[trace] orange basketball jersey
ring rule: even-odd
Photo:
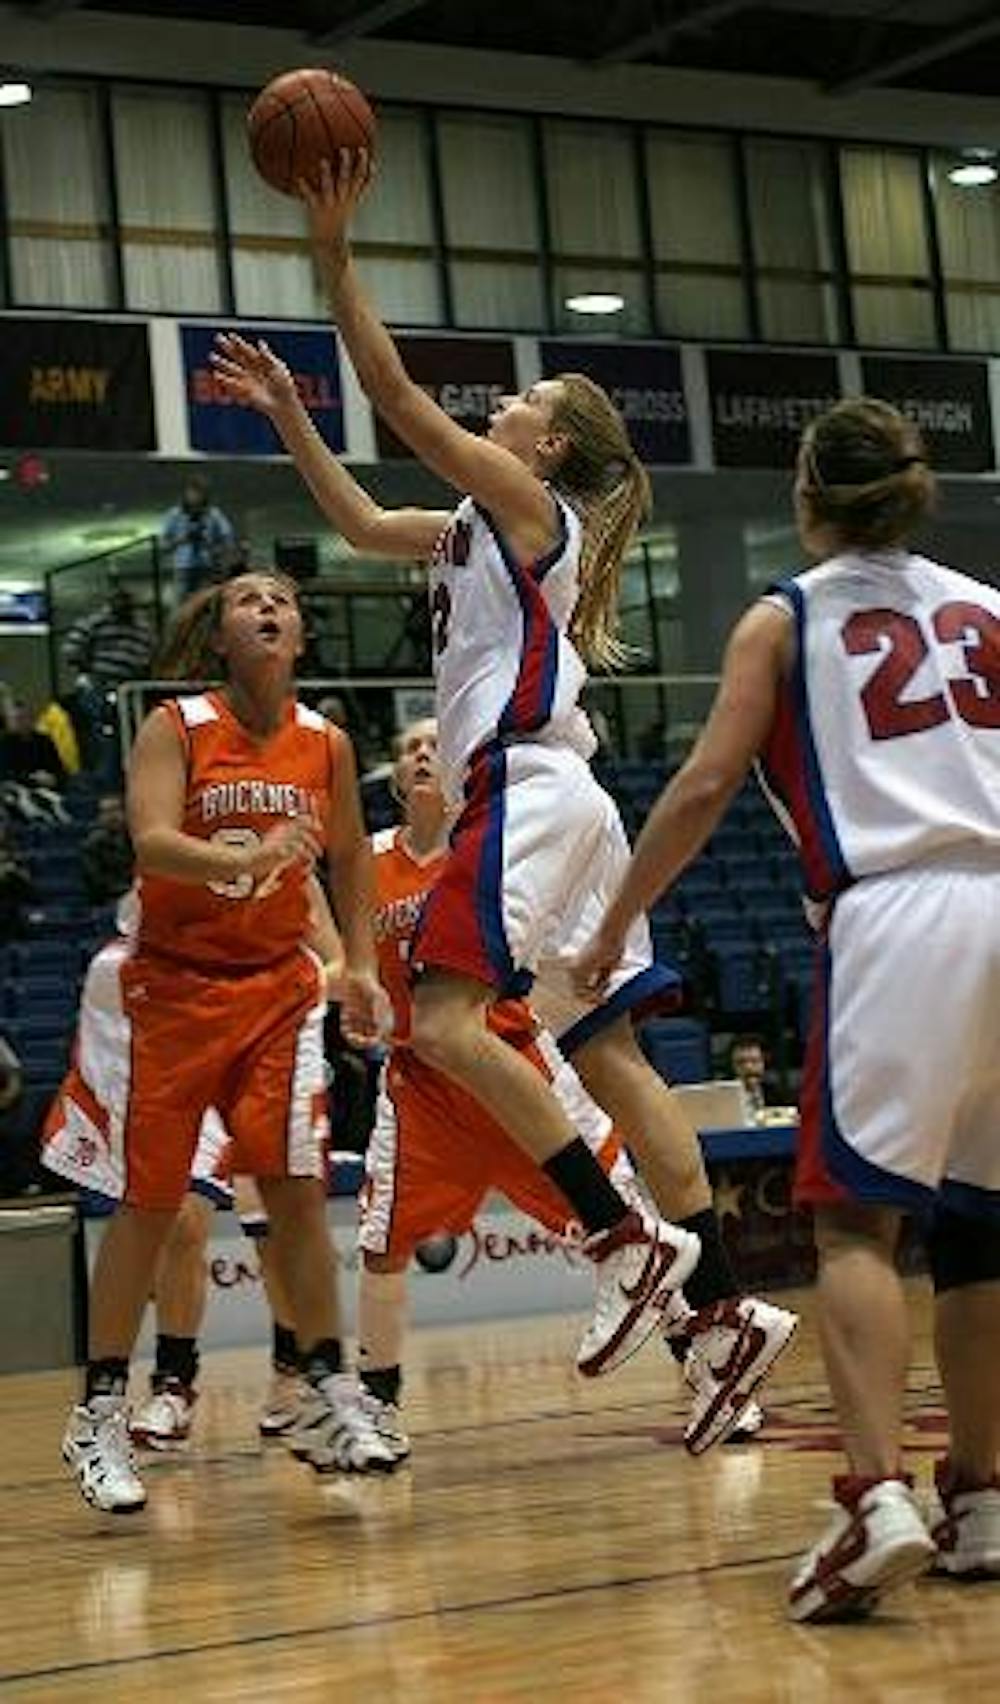
[[[372,837],[376,895],[375,929],[380,979],[391,999],[394,1017],[393,1045],[408,1042],[411,1030],[411,990],[409,978],[409,952],[422,907],[440,875],[448,856],[447,849],[425,860],[417,860],[407,848],[403,831],[398,827],[379,831]],[[531,1039],[538,1027],[527,1001],[510,999],[495,1003],[489,1010],[489,1027],[516,1045]]]
[[[220,693],[210,692],[169,701],[166,706],[187,754],[187,789],[182,827],[188,836],[240,846],[253,845],[283,820],[304,814],[315,820],[322,840],[334,785],[335,742],[343,738],[324,718],[290,698],[279,730],[265,739],[257,739],[243,726]],[[138,949],[226,973],[273,964],[299,949],[308,931],[307,869],[303,863],[285,870],[275,888],[257,900],[252,875],[197,885],[154,874],[139,878]]]

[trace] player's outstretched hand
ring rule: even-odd
[[[622,935],[617,931],[602,925],[575,961],[571,968],[571,979],[578,994],[590,1000],[600,999],[604,994],[610,976],[621,960],[624,944]]]
[[[306,205],[313,244],[323,254],[337,253],[345,245],[347,229],[359,202],[369,185],[373,172],[373,158],[368,149],[353,151],[342,149],[334,160],[325,159],[320,163],[318,190],[304,179],[297,180],[296,191]]]
[[[392,1008],[387,993],[372,973],[345,970],[340,983],[340,1019],[342,1032],[349,1043],[359,1049],[386,1043],[392,1033]]]
[[[251,407],[268,416],[276,415],[297,401],[297,392],[291,370],[273,352],[263,339],[253,344],[235,333],[218,333],[209,359],[217,379],[227,395],[240,404]]]

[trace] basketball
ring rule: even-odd
[[[300,178],[319,188],[319,164],[326,157],[335,163],[340,150],[374,150],[376,131],[375,115],[365,96],[352,82],[332,71],[324,69],[301,69],[285,73],[272,80],[255,99],[246,117],[250,150],[257,171],[274,189],[293,196]]]

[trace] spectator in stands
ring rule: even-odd
[[[3,801],[13,815],[26,822],[68,823],[70,819],[58,792],[67,777],[53,740],[34,726],[30,708],[22,701],[16,701],[5,729],[0,735],[0,789]]]
[[[739,1080],[743,1086],[750,1111],[755,1117],[761,1114],[773,1098],[773,1085],[767,1069],[767,1061],[761,1038],[757,1034],[746,1033],[734,1036],[730,1048],[730,1066],[733,1077]]]
[[[5,823],[0,823],[0,943],[16,936],[20,931],[22,906],[34,897],[34,887],[28,866],[18,855],[16,847],[10,841]]]
[[[119,580],[112,579],[106,603],[71,625],[63,644],[63,660],[75,676],[75,702],[77,726],[84,732],[82,757],[86,768],[100,771],[109,781],[118,777],[117,723],[113,713],[112,695],[122,682],[150,674],[154,639],[148,623],[136,606],[131,590]]]
[[[161,524],[160,545],[173,570],[175,600],[177,604],[207,583],[223,578],[238,549],[234,527],[223,511],[211,503],[208,483],[199,475],[194,475],[186,483],[179,502],[168,511]]]
[[[118,899],[131,886],[134,864],[134,853],[128,832],[123,799],[117,793],[100,798],[96,822],[82,842],[81,857],[85,885],[90,899],[98,905]]]

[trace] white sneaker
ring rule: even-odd
[[[376,1431],[391,1452],[395,1462],[401,1463],[411,1455],[411,1443],[404,1424],[401,1410],[398,1405],[381,1399],[359,1379],[358,1389],[360,1401],[371,1417]]]
[[[62,1444],[62,1457],[75,1474],[81,1494],[95,1508],[112,1513],[129,1513],[141,1509],[146,1503],[145,1488],[135,1472],[134,1457],[130,1442],[124,1397],[117,1395],[94,1396],[89,1403],[76,1405],[71,1409]]]
[[[392,1472],[398,1460],[378,1431],[367,1407],[362,1401],[354,1377],[342,1373],[325,1377],[320,1384],[308,1384],[298,1418],[292,1430],[286,1434],[292,1454],[322,1474],[335,1472],[380,1473]]]
[[[581,1342],[577,1357],[577,1369],[587,1377],[610,1372],[637,1351],[659,1324],[670,1293],[682,1286],[696,1267],[702,1246],[696,1234],[660,1220],[645,1220],[633,1209],[612,1230],[588,1237],[582,1247],[597,1266],[597,1290],[594,1316]]]
[[[761,1405],[752,1399],[740,1413],[733,1428],[722,1441],[727,1444],[741,1444],[753,1441],[765,1426],[765,1414]]]
[[[266,1398],[258,1419],[258,1429],[262,1437],[269,1438],[280,1437],[288,1433],[294,1426],[300,1414],[306,1394],[306,1383],[299,1374],[275,1369]]]
[[[931,1505],[930,1519],[931,1535],[938,1548],[932,1571],[967,1580],[1000,1578],[1000,1479],[995,1478],[989,1484],[962,1490],[948,1490],[948,1462],[937,1462],[935,1472],[936,1492]]]
[[[137,1446],[151,1450],[164,1451],[184,1445],[189,1440],[196,1398],[194,1389],[173,1378],[167,1378],[160,1387],[152,1390],[150,1396],[132,1415],[129,1422],[129,1429],[132,1440]]]
[[[834,1480],[835,1512],[831,1524],[819,1543],[804,1557],[792,1579],[789,1590],[789,1614],[794,1621],[823,1622],[854,1619],[869,1614],[883,1597],[926,1572],[935,1555],[935,1545],[924,1523],[911,1488],[900,1478],[869,1482],[844,1478]]]
[[[683,1373],[694,1394],[691,1417],[685,1431],[685,1445],[691,1454],[700,1454],[732,1432],[746,1411],[751,1396],[791,1338],[797,1326],[797,1315],[752,1297],[734,1298],[699,1311],[690,1327],[693,1339]]]

